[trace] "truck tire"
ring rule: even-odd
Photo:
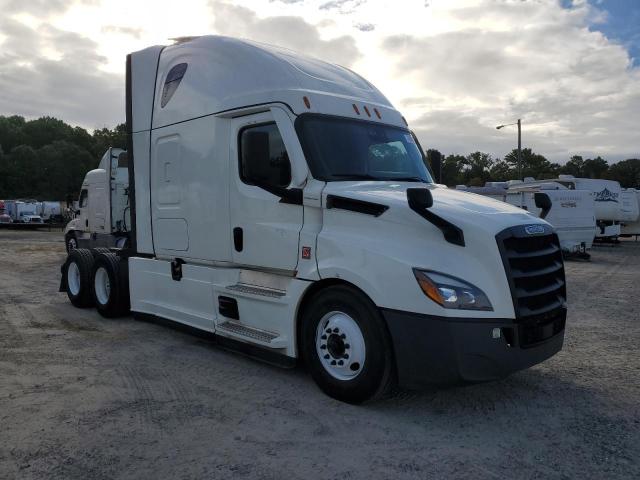
[[[96,256],[91,278],[92,282],[93,299],[97,310],[103,317],[112,318],[126,315],[130,307],[128,279],[126,269],[121,268],[120,258],[113,253],[109,252],[103,252]]]
[[[97,258],[100,254],[105,253],[111,253],[110,249],[105,247],[94,247],[96,248],[91,248],[91,253],[93,254],[94,258]]]
[[[81,308],[86,308],[93,305],[92,286],[92,272],[94,261],[92,254],[88,249],[71,249],[63,269],[63,275],[65,276],[66,292],[71,303],[75,306]]]
[[[348,403],[357,404],[380,397],[389,391],[394,381],[395,372],[391,341],[382,317],[376,306],[363,294],[354,288],[346,286],[330,286],[314,296],[303,312],[301,330],[301,338],[302,356],[314,380],[325,393],[334,398]]]
[[[78,243],[77,238],[75,232],[71,231],[72,232],[68,232],[65,236],[65,242],[67,253],[70,253],[72,249],[73,250],[78,248]]]

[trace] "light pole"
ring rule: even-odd
[[[522,169],[521,164],[522,166],[521,147],[521,119],[518,119],[516,123],[501,125],[497,126],[496,129],[500,129],[507,126],[517,125],[518,129],[518,145],[517,154],[518,172],[518,176],[522,181]]]

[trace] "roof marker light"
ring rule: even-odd
[[[374,108],[374,111],[378,119],[381,119],[381,115],[377,108]]]
[[[309,110],[311,107],[311,106],[309,98],[306,96],[304,96],[303,99],[305,105]]]
[[[354,110],[356,114],[360,115],[360,112],[356,104],[352,104]]]
[[[371,117],[371,115],[366,105],[365,104],[364,109],[368,117]]]

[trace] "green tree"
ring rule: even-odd
[[[95,130],[92,137],[94,145],[92,153],[100,158],[109,147],[127,149],[127,144],[126,125],[123,123],[118,125],[113,129],[104,128]]]
[[[618,181],[624,188],[640,188],[640,159],[626,159],[628,160],[621,161],[610,166],[607,172],[607,178]]]
[[[517,173],[506,161],[502,160],[497,160],[491,168],[489,173],[491,180],[496,181],[505,181],[514,179],[517,177]]]
[[[569,160],[562,168],[562,173],[572,175],[576,177],[583,177],[584,173],[584,161],[583,157],[578,155],[573,155]]]
[[[609,168],[609,166],[607,162],[599,156],[594,159],[588,159],[584,162],[583,173],[584,177],[589,178],[604,178],[605,175]]]
[[[442,166],[442,183],[450,186],[454,186],[458,184],[464,183],[464,179],[461,173],[464,167],[466,159],[463,155],[449,155],[444,160]]]
[[[555,168],[544,156],[534,153],[530,148],[522,149],[522,177],[547,178],[552,178]],[[506,155],[504,159],[517,174],[518,170],[518,157],[517,150],[515,149]]]

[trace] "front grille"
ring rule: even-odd
[[[565,304],[566,300],[565,273],[560,246],[557,235],[546,225],[543,234],[528,235],[525,226],[516,226],[503,231],[496,237],[511,290],[516,317],[516,321],[519,325],[519,342],[521,346],[530,346],[541,342],[555,335],[564,329],[566,314]]]

